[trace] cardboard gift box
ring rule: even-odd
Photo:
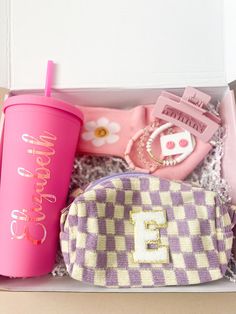
[[[181,95],[186,85],[194,86],[211,95],[214,102],[221,101],[221,114],[227,133],[223,163],[223,175],[230,185],[233,202],[236,203],[236,183],[234,158],[236,157],[236,147],[233,143],[236,136],[236,112],[234,92],[234,84],[228,84],[236,78],[236,40],[234,32],[235,21],[233,11],[236,7],[234,1],[213,0],[149,1],[142,0],[98,1],[85,0],[61,1],[9,1],[5,0],[0,3],[0,20],[2,24],[0,38],[0,85],[9,90],[12,96],[26,93],[42,94],[42,79],[44,75],[45,63],[49,57],[57,62],[57,79],[53,93],[54,96],[77,105],[102,106],[124,108],[155,102],[163,89]],[[18,279],[0,278],[0,289],[14,291],[112,292],[229,292],[236,291],[236,285],[226,279],[202,285],[185,287],[164,287],[148,289],[106,289],[85,285],[68,278],[54,278],[48,275],[40,278]]]

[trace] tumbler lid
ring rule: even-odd
[[[3,110],[4,114],[5,112],[8,107],[21,104],[38,105],[54,108],[60,110],[65,111],[75,116],[80,120],[81,124],[83,123],[83,114],[78,107],[74,106],[70,104],[55,98],[51,97],[51,88],[53,80],[54,68],[54,64],[52,60],[48,60],[47,65],[46,77],[45,86],[44,96],[33,95],[27,94],[14,96],[7,98],[3,106]]]
[[[23,94],[25,95],[20,95],[8,97],[3,106],[3,110],[4,114],[5,112],[8,107],[21,104],[36,105],[44,106],[57,109],[63,111],[67,112],[77,117],[80,121],[82,124],[84,119],[83,114],[79,108],[75,106],[60,100],[52,97],[33,95],[27,94]]]

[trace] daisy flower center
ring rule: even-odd
[[[101,138],[105,137],[109,134],[109,130],[107,128],[103,127],[99,127],[97,128],[96,128],[94,132],[95,136],[96,137]]]

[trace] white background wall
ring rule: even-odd
[[[9,29],[9,23],[10,25],[9,17],[10,19],[9,12],[9,4],[7,0],[0,0],[0,86],[3,87],[8,87],[10,84],[9,80],[8,82],[9,74],[9,35],[8,37]]]
[[[46,61],[50,58],[58,62],[58,69],[56,87],[90,87],[166,87],[192,85],[198,86],[217,85],[224,85],[226,81],[226,64],[229,68],[228,55],[223,47],[226,41],[228,46],[232,46],[231,40],[232,34],[224,38],[224,30],[232,27],[229,22],[225,27],[223,6],[225,2],[234,4],[235,0],[106,0],[0,0],[1,6],[5,3],[10,3],[10,36],[11,48],[9,52],[10,65],[9,84],[12,89],[43,88]],[[6,78],[0,76],[2,86],[6,84]],[[228,9],[233,21],[232,10]],[[233,59],[233,52],[229,59]]]

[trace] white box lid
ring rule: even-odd
[[[0,85],[14,89],[34,89],[43,88],[46,62],[50,58],[58,64],[55,88],[101,87],[181,87],[186,85],[199,86],[222,86],[236,77],[236,37],[234,33],[236,22],[234,15],[236,11],[236,0],[148,0],[99,0],[62,0],[58,1],[48,0],[35,1],[29,0],[1,0],[0,7],[1,34],[0,41]]]

